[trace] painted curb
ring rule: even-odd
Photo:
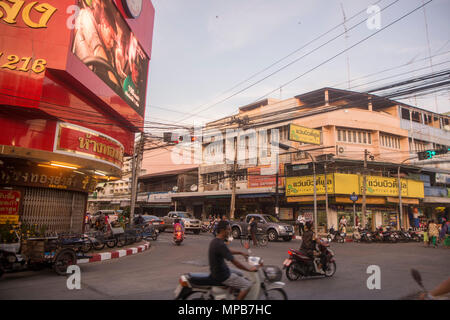
[[[352,242],[354,241],[350,238],[346,238],[345,241],[346,242]],[[293,237],[293,239],[300,240],[301,240],[301,236],[297,236]]]
[[[150,248],[151,244],[147,242],[142,245],[133,248],[129,248],[120,250],[95,254],[89,255],[93,257],[91,258],[87,259],[79,259],[77,260],[77,264],[82,264],[102,261],[106,260],[115,259],[130,255],[136,254],[144,251]]]

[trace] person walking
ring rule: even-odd
[[[249,222],[248,230],[254,245],[256,247],[258,243],[257,242],[256,236],[257,228],[257,223],[254,217],[253,216]]]
[[[434,248],[437,248],[436,241],[439,235],[439,229],[436,223],[434,223],[434,220],[431,220],[428,226],[429,238],[429,242],[432,243]]]
[[[303,214],[300,214],[297,219],[297,223],[299,228],[299,235],[302,236],[304,232],[304,227],[306,222],[305,218]]]
[[[448,225],[445,218],[443,218],[442,224],[439,236],[439,243],[444,243],[445,238],[447,233],[448,233]]]

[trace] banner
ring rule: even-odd
[[[289,135],[288,140],[292,141],[301,142],[319,145],[321,144],[321,131],[319,130],[304,127],[293,124],[289,124]]]
[[[0,224],[5,224],[8,222],[12,224],[17,224],[19,221],[19,212],[21,196],[21,192],[17,190],[0,190]]]

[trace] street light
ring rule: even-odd
[[[400,176],[400,169],[402,164],[407,161],[410,160],[417,158],[417,156],[415,156],[410,158],[409,158],[402,161],[398,167],[397,178],[398,182],[399,202],[399,229],[401,229],[402,225],[402,216],[403,212],[402,207],[402,190]]]
[[[313,176],[314,196],[314,221],[315,233],[317,236],[317,197],[316,176],[315,161],[313,157],[309,152],[295,148],[285,144],[281,143],[273,143],[272,141],[272,145],[277,146],[277,147],[287,151],[291,148],[295,149],[296,151],[303,152],[308,155],[311,159],[313,166]],[[278,161],[279,155],[277,155],[277,164],[276,185],[276,211],[277,213],[279,209],[278,206],[279,206],[278,201]],[[326,185],[325,188],[327,187]]]

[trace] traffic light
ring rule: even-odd
[[[442,148],[440,149],[432,150],[428,150],[421,152],[419,152],[417,153],[419,161],[420,160],[425,160],[432,159],[434,156],[448,153],[450,148]]]

